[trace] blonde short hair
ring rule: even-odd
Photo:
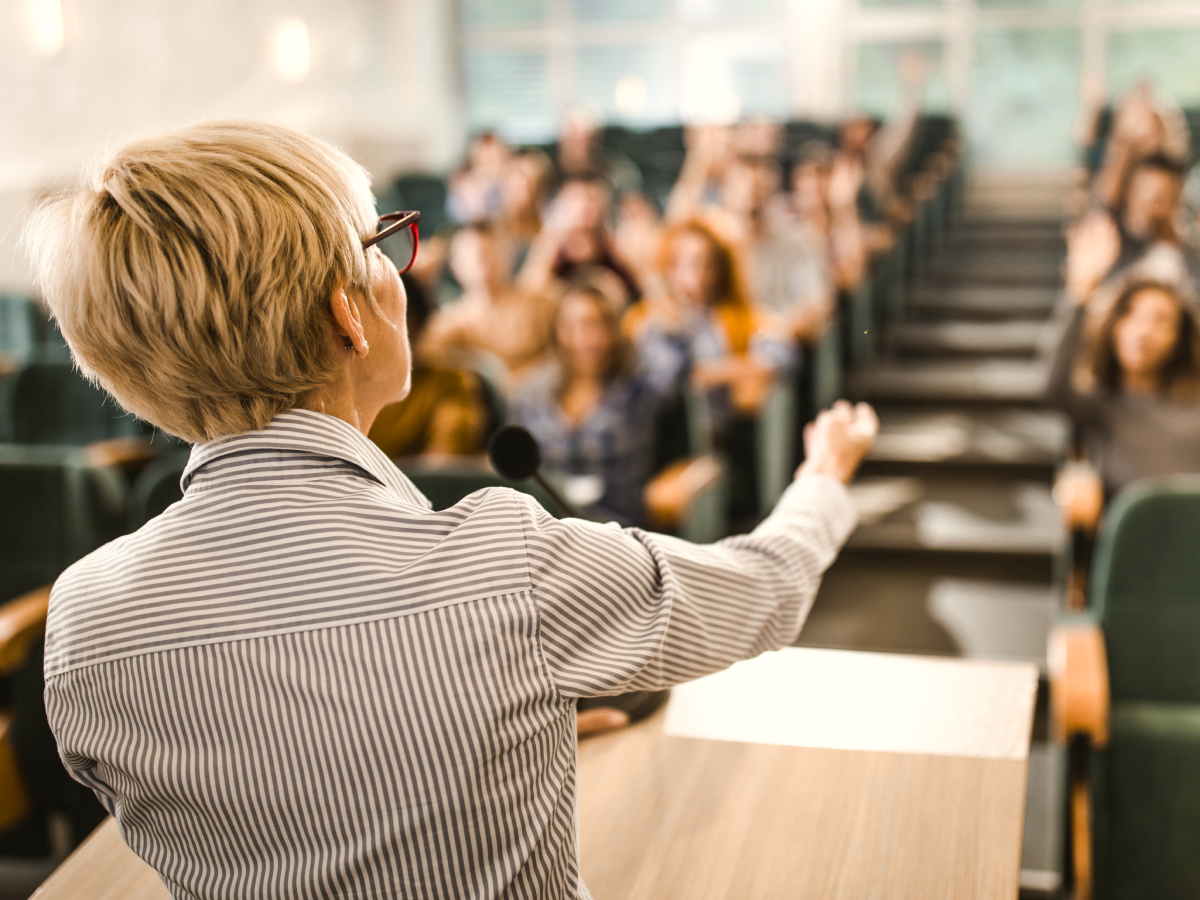
[[[295,406],[334,375],[334,359],[328,345],[330,295],[341,284],[370,298],[368,264],[360,239],[375,232],[376,216],[367,173],[339,149],[299,132],[262,122],[228,121],[200,125],[128,144],[112,153],[80,188],[41,203],[24,235],[40,291],[55,316],[81,370],[104,387],[130,412],[193,443],[262,428],[278,413]]]

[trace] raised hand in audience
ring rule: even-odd
[[[1076,304],[1085,304],[1097,286],[1102,282],[1118,259],[1121,247],[1121,238],[1116,225],[1107,213],[1098,212],[1089,215],[1069,230],[1067,237],[1068,252],[1065,267],[1066,291]]]

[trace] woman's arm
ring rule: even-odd
[[[1079,422],[1094,418],[1099,401],[1097,397],[1077,391],[1072,383],[1072,372],[1082,341],[1082,334],[1086,318],[1086,306],[1075,304],[1060,315],[1056,325],[1057,331],[1048,360],[1045,395],[1048,402],[1066,411]]]
[[[810,459],[769,518],[752,533],[703,547],[661,535],[574,520],[554,521],[531,500],[521,499],[533,595],[539,614],[539,639],[551,676],[564,696],[583,697],[662,688],[725,668],[734,662],[793,643],[814,599],[824,570],[831,564],[856,523],[856,512],[844,484],[872,441],[877,423],[869,409],[855,413],[846,404],[839,412],[825,414],[810,445]],[[841,415],[832,435],[829,416]],[[834,451],[820,449],[821,442],[839,445]]]

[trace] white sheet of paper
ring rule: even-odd
[[[987,662],[807,648],[789,648],[734,665],[725,671],[674,688],[662,732],[675,737],[806,747],[1020,760],[1028,755],[1038,674],[1035,666],[1025,663]]]

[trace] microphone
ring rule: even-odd
[[[496,472],[506,479],[517,482],[532,479],[564,516],[576,518],[585,518],[560,496],[538,471],[541,461],[540,449],[536,439],[527,429],[518,425],[505,425],[496,431],[489,442],[488,449],[489,460]]]

